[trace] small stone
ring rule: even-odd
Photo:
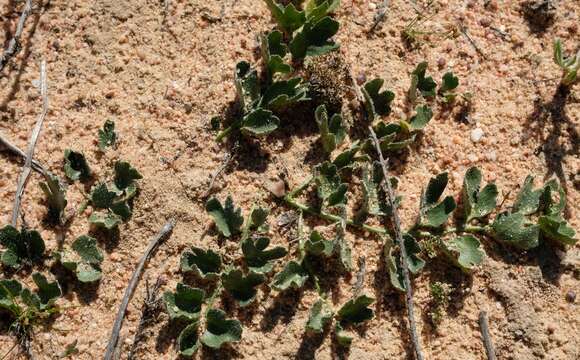
[[[446,59],[442,57],[438,59],[437,62],[438,67],[441,69],[446,65]]]
[[[277,197],[281,197],[285,196],[286,192],[285,183],[281,180],[278,180],[274,181],[268,181],[265,186],[271,193]]]
[[[483,130],[480,128],[476,128],[472,130],[470,135],[471,141],[475,143],[479,142],[482,138],[484,134]]]
[[[573,290],[569,290],[566,294],[565,299],[566,297],[566,301],[568,301],[570,303],[574,303],[576,298],[576,294]]]
[[[474,154],[470,154],[467,157],[467,159],[470,163],[474,163],[478,161],[478,156]]]
[[[546,328],[548,333],[551,334],[553,334],[554,333],[556,329],[556,325],[553,323],[549,323]]]
[[[361,72],[357,75],[356,80],[357,84],[360,86],[362,86],[366,81],[366,76],[364,72]]]
[[[368,6],[369,9],[371,10],[375,10],[377,6],[376,5],[375,3],[371,2],[370,2]]]
[[[486,156],[487,160],[490,161],[495,162],[497,159],[497,155],[495,151],[492,151],[486,154]]]

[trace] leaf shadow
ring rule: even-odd
[[[302,289],[288,289],[290,290],[283,291],[277,294],[274,298],[273,302],[270,307],[265,310],[259,326],[261,331],[269,332],[273,330],[276,325],[280,322],[285,324],[289,324],[297,311],[298,305],[303,292]]]
[[[91,226],[89,231],[89,235],[97,240],[97,242],[104,246],[105,251],[108,253],[112,253],[116,249],[119,244],[120,240],[120,232],[119,227],[109,230],[102,228]]]

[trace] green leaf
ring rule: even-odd
[[[395,97],[394,93],[388,90],[380,91],[384,83],[383,79],[378,78],[366,83],[361,90],[365,99],[365,106],[370,122],[372,122],[379,117],[387,115],[390,113],[391,109],[390,105]]]
[[[574,237],[576,234],[575,230],[569,226],[567,222],[559,215],[544,215],[539,217],[538,222],[539,227],[543,236],[562,245],[575,245],[577,241]]]
[[[89,236],[84,235],[77,238],[73,243],[71,247],[81,258],[84,262],[92,264],[100,264],[103,260],[103,256],[99,249],[98,249],[96,240]]]
[[[282,291],[286,290],[290,288],[297,289],[303,287],[305,283],[309,276],[307,271],[297,262],[292,260],[286,264],[283,270],[275,275],[272,282],[271,287],[278,291]]]
[[[295,34],[289,45],[290,51],[294,60],[305,58],[307,56],[316,56],[324,54],[334,50],[340,47],[331,39],[338,31],[339,23],[330,17],[323,17],[322,19],[310,18]]]
[[[242,241],[242,251],[244,255],[244,259],[249,269],[253,272],[260,274],[265,274],[271,271],[274,265],[273,260],[275,260],[283,257],[288,253],[284,247],[279,246],[266,250],[270,243],[270,239],[266,237],[248,237]]]
[[[472,167],[466,171],[463,183],[462,195],[466,222],[468,222],[474,219],[481,219],[488,215],[496,208],[498,191],[495,184],[487,184],[480,192],[480,187],[482,179],[481,171],[476,167]]]
[[[513,211],[519,213],[526,215],[532,214],[538,211],[540,204],[540,198],[542,194],[542,189],[534,190],[533,187],[534,176],[528,175],[525,180],[520,191],[517,196],[513,207]]]
[[[89,217],[89,222],[94,225],[98,227],[103,228],[110,230],[117,228],[122,222],[121,217],[113,213],[109,212],[93,212]]]
[[[254,106],[260,98],[260,88],[257,71],[251,67],[251,65],[247,62],[243,61],[238,63],[237,63],[234,76],[237,95],[244,113],[249,112]]]
[[[317,107],[315,112],[315,116],[321,135],[321,141],[325,152],[330,153],[343,142],[346,136],[346,129],[342,122],[342,118],[340,114],[334,114],[329,121],[327,110],[324,104]]]
[[[265,0],[265,1],[278,24],[287,34],[291,34],[305,23],[306,19],[305,12],[297,10],[295,6],[291,3],[284,7],[284,6],[277,3],[276,0]]]
[[[414,132],[423,130],[425,126],[429,123],[433,115],[433,113],[430,107],[426,105],[420,105],[415,108],[416,115],[412,116],[409,122],[401,121],[402,127],[406,129],[407,132]]]
[[[423,269],[426,263],[422,258],[417,255],[421,253],[421,248],[418,243],[414,238],[414,237],[409,234],[404,234],[403,237],[407,256],[407,260],[408,268],[411,273],[416,274]]]
[[[112,206],[113,201],[116,197],[116,192],[110,191],[105,183],[100,183],[93,187],[90,194],[90,198],[92,206],[97,209],[106,209]]]
[[[280,111],[288,107],[293,104],[309,100],[307,91],[308,91],[307,85],[303,83],[301,78],[297,77],[287,80],[282,80],[274,82],[267,88],[262,96],[258,105],[259,107],[273,111]]]
[[[347,347],[351,345],[353,338],[350,332],[345,331],[339,322],[338,321],[335,325],[335,327],[334,334],[337,342],[340,346]]]
[[[23,288],[21,283],[13,279],[0,279],[0,310],[5,310],[11,313],[15,317],[19,316],[22,310],[15,300],[20,295]]]
[[[41,182],[40,186],[45,195],[47,199],[48,209],[48,214],[49,218],[54,220],[58,223],[62,223],[64,220],[64,211],[67,205],[66,194],[66,190],[57,177],[51,174],[46,174],[45,178],[46,182]]]
[[[294,70],[290,65],[285,63],[283,59],[287,52],[287,46],[282,42],[283,38],[283,34],[279,31],[275,30],[274,31],[267,33],[261,35],[261,43],[262,57],[267,69],[269,79],[271,80],[276,73],[286,74],[290,73]]]
[[[206,210],[214,220],[217,228],[222,235],[229,238],[234,234],[238,233],[243,222],[243,218],[241,215],[241,208],[235,208],[231,195],[226,198],[224,206],[214,197],[207,201],[206,206]]]
[[[171,320],[177,320],[187,322],[195,322],[200,318],[203,301],[206,293],[201,289],[191,287],[182,283],[178,283],[176,287],[176,293],[168,291],[164,293],[163,297],[167,311]]]
[[[260,232],[266,232],[268,228],[267,219],[268,213],[269,213],[268,209],[263,208],[259,206],[253,206],[248,217],[246,225],[246,233],[252,230],[256,230]],[[247,233],[246,236],[247,238]]]
[[[116,202],[111,205],[110,209],[114,214],[119,216],[123,221],[125,221],[129,220],[132,215],[132,211],[128,203],[123,201],[119,201],[121,202]]]
[[[231,270],[228,272],[221,275],[222,283],[224,287],[228,292],[238,303],[241,307],[245,307],[254,301],[257,291],[256,287],[265,282],[265,276],[257,273],[251,272],[244,276],[241,270]]]
[[[543,188],[542,193],[540,197],[539,207],[544,214],[551,215],[558,215],[562,213],[566,206],[566,194],[564,190],[561,186],[556,179],[552,179],[545,184]],[[553,192],[557,192],[559,201],[555,202],[553,196]]]
[[[135,180],[141,179],[143,178],[141,174],[127,162],[123,161],[117,161],[115,164],[115,174],[114,183],[117,189],[122,190],[127,190],[130,186],[134,184]]]
[[[348,190],[348,186],[346,183],[342,183],[336,166],[327,161],[321,164],[320,164],[315,167],[315,180],[317,187],[317,193],[320,199],[328,206],[334,206],[340,204],[345,204],[347,200],[346,195],[346,191]]]
[[[525,218],[524,213],[518,212],[509,214],[505,212],[497,215],[492,226],[494,238],[499,241],[518,248],[521,249],[526,250],[537,247],[539,243],[539,227],[531,223]]]
[[[465,272],[468,273],[472,271],[475,266],[480,265],[483,261],[485,254],[478,239],[470,235],[453,238],[452,240],[442,242],[442,247],[443,251],[451,261],[452,261]]]
[[[425,75],[428,64],[427,62],[422,62],[417,65],[416,69],[412,72],[411,77],[411,86],[407,95],[412,104],[416,101],[417,94],[417,90],[419,90],[423,97],[433,97],[436,95],[435,90],[437,85],[431,76],[426,77]]]
[[[562,51],[562,45],[560,39],[556,39],[554,42],[554,62],[562,68],[563,72],[561,84],[565,86],[570,86],[576,82],[577,78],[578,70],[580,70],[580,50],[576,54],[568,57],[565,57]]]
[[[82,153],[73,151],[69,149],[66,149],[64,155],[65,162],[64,169],[65,174],[71,181],[79,180],[83,181],[88,180],[91,176],[91,171],[86,160],[84,155]]]
[[[371,305],[375,300],[365,295],[360,295],[355,298],[351,299],[342,306],[338,312],[338,317],[340,320],[342,326],[349,324],[359,325],[368,320],[372,319],[374,315],[374,311],[367,306]]]
[[[44,310],[49,308],[53,306],[57,299],[62,295],[62,291],[57,281],[49,282],[43,274],[36,272],[32,276],[34,282],[38,288],[37,295],[40,302],[39,310]]]
[[[111,120],[106,120],[104,124],[102,129],[99,129],[98,134],[98,146],[101,151],[105,151],[107,147],[115,146],[117,138],[117,135],[115,131],[115,123]]]
[[[400,255],[395,258],[395,248],[391,239],[388,239],[385,243],[384,253],[391,283],[397,290],[404,292],[405,290],[405,285],[403,279],[403,275],[402,266],[400,260]],[[411,273],[416,274],[422,270],[426,263],[419,255],[421,251],[421,248],[415,239],[409,234],[404,234],[403,236],[407,257],[406,257],[408,268]]]
[[[265,110],[261,108],[258,108],[253,110],[244,116],[242,120],[241,126],[241,130],[244,134],[256,136],[261,136],[266,135],[272,132],[278,128],[280,123],[280,119],[276,116],[269,110]]]
[[[357,160],[356,154],[360,151],[361,147],[359,139],[351,144],[350,148],[344,151],[337,155],[335,159],[333,160],[332,164],[336,166],[338,170],[349,168],[353,168],[355,160]]]
[[[333,316],[332,308],[328,305],[326,301],[322,299],[320,299],[315,302],[310,310],[308,320],[306,324],[306,329],[314,333],[321,334],[326,325],[330,322]]]
[[[318,256],[322,255],[328,257],[332,256],[334,252],[334,241],[325,239],[318,231],[312,231],[310,235],[309,239],[304,242],[304,248],[305,252],[309,255]]]
[[[452,72],[448,72],[444,74],[442,78],[442,82],[439,89],[439,93],[443,96],[448,96],[450,93],[450,91],[454,90],[458,87],[459,83],[459,79]]]
[[[339,252],[338,253],[339,259],[344,270],[348,272],[352,271],[352,250],[345,238],[346,218],[346,208],[341,204],[340,211],[340,215],[343,220],[336,223],[335,251]]]
[[[442,226],[456,207],[455,200],[450,196],[446,197],[440,203],[439,201],[442,194],[443,193],[448,182],[448,174],[445,172],[431,178],[427,187],[421,198],[419,225],[423,227],[436,228]]]
[[[198,335],[199,322],[195,321],[184,328],[179,335],[177,342],[178,343],[179,351],[181,355],[189,357],[193,356],[199,347],[199,333]]]
[[[202,279],[210,280],[214,280],[218,278],[221,271],[222,263],[220,255],[212,250],[211,249],[205,250],[195,247],[191,247],[191,250],[185,250],[181,256],[181,271],[185,273],[192,272]]]
[[[97,245],[97,241],[93,238],[89,236],[83,235],[76,239],[71,246],[71,250],[65,249],[59,256],[61,262],[64,267],[74,272],[77,278],[80,282],[87,283],[94,282],[100,280],[102,276],[100,265],[103,260],[103,256]]]
[[[319,19],[323,17],[328,15],[336,10],[340,5],[340,0],[307,0],[303,6],[305,11],[307,19]]]
[[[241,323],[237,320],[233,319],[226,319],[226,314],[222,310],[216,309],[210,309],[207,313],[206,322],[207,328],[201,338],[201,342],[208,347],[216,349],[221,348],[223,344],[239,341],[241,339],[242,331]]]
[[[23,228],[20,232],[10,225],[8,225],[1,229],[0,230],[0,243],[5,249],[0,258],[0,260],[3,264],[17,269],[25,263],[39,262],[42,258],[45,250],[45,244],[39,232],[35,230],[28,230]]]

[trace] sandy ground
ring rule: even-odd
[[[207,231],[212,223],[202,206],[209,176],[220,164],[228,148],[214,142],[209,122],[234,100],[233,67],[239,59],[257,60],[256,33],[273,28],[266,5],[256,0],[225,1],[169,1],[166,13],[163,1],[53,1],[41,4],[27,22],[21,54],[0,74],[0,132],[23,149],[42,103],[35,86],[41,59],[47,60],[50,109],[34,156],[61,177],[64,148],[83,150],[94,172],[105,178],[111,174],[111,163],[118,158],[129,160],[144,176],[132,219],[121,227],[118,243],[100,239],[106,251],[101,284],[95,289],[71,285],[59,304],[65,309],[47,328],[37,328],[32,345],[38,359],[57,359],[67,345],[77,341],[77,359],[101,359],[114,318],[128,280],[145,246],[167,218],[176,217],[179,222],[171,238],[158,250],[145,272],[151,280],[163,273],[167,280],[164,291],[182,279],[178,271],[179,253],[190,244],[219,248],[216,235]],[[450,194],[458,194],[465,169],[475,164],[483,170],[486,181],[495,181],[510,204],[528,172],[542,180],[556,175],[569,193],[568,215],[573,227],[580,230],[579,85],[574,86],[565,101],[555,95],[560,71],[552,61],[552,39],[561,37],[568,51],[577,50],[580,6],[576,0],[556,0],[556,21],[544,32],[533,32],[520,11],[520,0],[463,1],[435,0],[426,12],[434,16],[418,29],[437,33],[426,36],[418,48],[407,48],[401,38],[402,29],[416,16],[413,2],[392,0],[386,22],[374,35],[367,35],[378,1],[344,0],[338,14],[340,51],[357,76],[382,77],[397,96],[391,118],[397,119],[405,115],[404,97],[410,73],[418,62],[428,60],[435,80],[451,68],[460,78],[461,90],[473,93],[473,107],[465,118],[438,109],[422,140],[394,170],[401,179],[402,213],[405,224],[410,224],[417,211],[420,191],[430,176],[444,170],[450,171]],[[577,304],[565,301],[568,291],[579,292],[579,248],[571,249],[559,265],[554,254],[505,255],[491,240],[486,240],[487,259],[473,277],[465,277],[456,270],[435,261],[415,279],[417,310],[426,359],[485,359],[477,321],[479,310],[486,310],[490,317],[491,331],[500,359],[580,359],[580,314]],[[321,340],[304,337],[304,327],[310,305],[316,300],[315,290],[306,290],[300,297],[260,293],[257,307],[249,314],[243,313],[243,340],[224,352],[200,351],[197,358],[287,359],[328,359],[338,357],[328,335]],[[312,169],[307,154],[318,136],[313,131],[292,135],[276,136],[240,156],[215,185],[215,193],[222,199],[229,193],[246,212],[258,200],[272,208],[271,234],[276,244],[287,244],[289,240],[276,226],[275,218],[288,209],[271,198],[264,185],[286,167],[291,185],[299,184]],[[377,299],[376,316],[362,333],[357,335],[347,356],[351,359],[410,359],[402,296],[384,288],[385,276],[378,270],[379,240],[360,232],[349,232],[347,238],[353,247],[353,258],[366,255],[368,272],[364,290]],[[160,314],[140,347],[137,359],[175,359],[177,355],[166,314]],[[30,226],[40,228],[50,250],[56,246],[55,232],[42,223],[45,212],[37,174],[33,175],[25,192],[22,209]],[[4,153],[0,157],[0,224],[9,222],[20,162]],[[428,324],[429,284],[434,281],[452,282],[456,287],[446,318],[436,330]],[[120,137],[118,150],[98,155],[95,135],[106,119],[115,120]],[[138,322],[144,291],[143,281],[132,301],[122,333],[125,355]],[[2,43],[19,18],[13,1],[1,0]],[[336,306],[349,297],[354,278],[341,278],[331,292]],[[483,55],[462,36],[446,39],[438,35],[457,24],[461,20]],[[87,213],[76,218],[66,236],[67,244],[88,231]],[[67,192],[71,209],[82,201],[82,185],[72,184]],[[15,339],[5,332],[0,333],[0,349],[9,349]],[[478,127],[485,132],[481,142],[471,142],[470,131]],[[220,244],[224,249],[237,249],[236,243]],[[170,167],[166,162],[180,153]],[[322,223],[307,219],[310,226]],[[417,10],[426,5],[417,1]]]

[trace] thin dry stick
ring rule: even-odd
[[[34,150],[45,117],[48,111],[47,81],[46,80],[46,64],[45,60],[42,60],[40,68],[40,91],[43,103],[42,111],[37,120],[31,135],[27,151],[25,164],[19,177],[14,204],[12,216],[12,226],[16,227],[20,209],[21,201],[25,186],[31,171],[31,167]]]
[[[400,248],[400,258],[403,274],[403,278],[406,290],[406,302],[411,338],[414,346],[415,356],[416,360],[423,360],[423,357],[417,331],[414,312],[413,294],[410,279],[407,258],[407,254],[402,234],[400,219],[395,201],[395,195],[389,180],[387,165],[383,156],[377,136],[370,125],[369,130],[379,157],[384,177],[382,185],[386,195],[388,205],[392,210],[392,217],[396,240]]]
[[[461,23],[460,22],[459,26],[461,33],[465,36],[469,43],[473,46],[476,51],[483,59],[487,59],[486,55],[483,52],[476,43],[473,39],[468,33],[468,31],[466,27]]]
[[[0,58],[0,71],[2,71],[5,66],[9,61],[13,57],[18,53],[21,47],[20,44],[20,38],[22,34],[24,27],[25,22],[27,18],[31,12],[32,8],[32,0],[26,0],[25,5],[18,22],[16,30],[13,37],[10,41],[7,49],[5,50]]]
[[[356,281],[354,286],[353,289],[354,296],[357,296],[360,292],[364,284],[364,280],[366,272],[366,260],[365,256],[360,256],[358,259],[359,270],[357,273]]]
[[[172,231],[176,223],[174,219],[170,219],[163,227],[156,236],[152,239],[141,258],[134,272],[126,290],[116,317],[109,342],[108,343],[105,355],[105,360],[112,360],[115,354],[115,350],[119,339],[119,335],[126,312],[130,300],[138,283],[141,274],[144,268],[145,264],[151,256],[155,249],[160,245],[163,240],[167,238]]]
[[[218,169],[211,175],[207,190],[204,194],[203,198],[207,198],[211,193],[214,184],[216,180],[221,174],[224,170],[225,171],[235,156],[236,151],[239,145],[235,145],[224,157],[222,163]]]
[[[369,33],[373,33],[378,26],[386,17],[389,4],[390,0],[384,0],[378,8],[378,10],[374,17],[373,25],[371,27],[369,31]]]
[[[5,149],[0,149],[0,151],[7,150],[18,156],[18,157],[24,161],[26,161],[27,156],[25,152],[23,151],[0,134],[0,144],[2,144]],[[45,175],[51,173],[47,169],[36,160],[32,159],[31,165],[33,170],[37,172],[42,175]]]
[[[479,315],[479,324],[481,331],[486,352],[488,360],[496,360],[496,357],[494,349],[489,330],[487,315],[486,311],[481,311]]]

